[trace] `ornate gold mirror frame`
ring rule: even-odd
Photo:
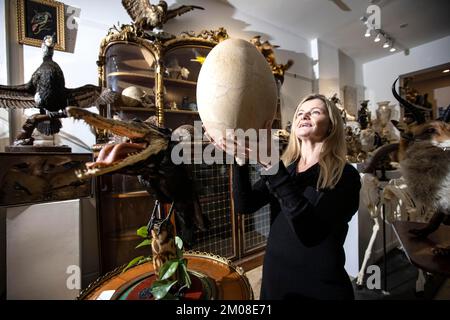
[[[148,39],[132,25],[122,25],[120,28],[114,27],[110,29],[107,35],[101,42],[99,56],[97,63],[98,67],[99,81],[99,86],[106,87],[106,75],[105,71],[106,59],[106,53],[109,47],[115,44],[122,43],[133,43],[145,48],[154,56],[155,62],[155,102],[156,114],[159,126],[165,126],[164,105],[164,77],[165,67],[163,62],[163,58],[166,53],[174,49],[188,46],[192,46],[212,48],[218,43],[229,37],[224,27],[214,31],[210,31],[204,30],[197,34],[189,32],[184,32],[179,36],[166,39]]]

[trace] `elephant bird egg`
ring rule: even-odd
[[[225,136],[226,129],[258,129],[263,128],[266,122],[274,119],[277,106],[277,86],[269,64],[261,53],[250,42],[240,39],[227,39],[215,46],[206,57],[199,74],[197,86],[197,104],[200,117],[207,132],[216,142]]]

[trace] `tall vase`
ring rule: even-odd
[[[390,106],[389,105],[390,101],[380,101],[382,102],[377,102],[378,106],[376,113],[377,118],[382,128],[386,127],[389,122],[391,118],[392,110]]]
[[[392,112],[391,106],[389,106],[390,101],[380,101],[382,102],[377,102],[378,106],[377,110],[376,111],[377,120],[379,127],[378,126],[378,131],[384,141],[389,142],[391,139],[391,133],[389,123],[391,118]]]

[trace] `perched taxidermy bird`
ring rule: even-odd
[[[30,117],[23,126],[22,131],[16,139],[15,144],[24,145],[32,145],[34,140],[31,136],[35,127],[40,132],[46,135],[50,135],[59,132],[61,125],[59,118],[66,117],[65,110],[66,106],[88,107],[92,106],[97,100],[101,92],[101,88],[93,85],[87,85],[77,88],[69,89],[65,87],[65,81],[63,72],[58,64],[52,60],[55,44],[53,36],[45,36],[42,44],[43,62],[33,74],[30,81],[26,84],[9,86],[4,85],[0,85],[0,107],[5,108],[39,108],[40,114]]]
[[[150,4],[149,0],[122,0],[122,4],[132,19],[137,28],[142,30],[151,31],[154,29],[161,30],[164,24],[169,20],[183,14],[195,9],[205,10],[201,7],[192,5],[183,5],[175,9],[168,10],[168,6],[165,1],[161,1],[156,5]]]
[[[409,125],[401,125],[393,120],[393,123],[401,133],[400,143],[382,147],[374,156],[372,162],[365,171],[368,172],[374,168],[373,163],[391,152],[397,152],[401,172],[407,183],[409,191],[414,199],[426,208],[431,208],[434,213],[428,224],[424,228],[410,230],[410,232],[420,237],[425,237],[437,230],[441,223],[450,220],[450,112],[446,113],[442,119],[426,122],[424,116],[417,107],[401,97],[396,91],[394,82],[392,89],[393,94],[400,104],[412,114],[415,121]],[[433,253],[440,255],[450,255],[450,247],[446,248],[434,248]]]

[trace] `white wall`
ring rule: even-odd
[[[318,44],[318,51],[319,75],[318,84],[319,92],[324,95],[328,97],[333,96],[336,92],[340,97],[339,70],[339,58],[338,49],[324,42],[319,39]]]
[[[74,299],[78,296],[81,282],[80,265],[80,204],[81,200],[71,200],[67,201],[10,208],[7,209],[7,299],[20,300]],[[74,275],[74,287],[67,287],[67,281],[70,275]],[[67,268],[72,266],[78,267],[77,272]]]
[[[0,84],[7,84],[7,76],[6,41],[6,34],[5,32],[6,28],[2,27],[0,30]],[[0,152],[3,152],[6,145],[9,145],[9,139],[8,116],[8,112],[6,109],[0,108]],[[5,0],[0,0],[0,21],[5,21]]]
[[[360,103],[364,98],[363,74],[362,69],[362,63],[354,60],[348,56],[340,50],[338,51],[339,58],[339,75],[340,95],[345,106],[347,112],[355,116],[357,115],[357,111],[360,107]],[[346,96],[344,95],[344,91],[346,87],[350,87],[356,90],[356,94],[352,101],[346,101]]]
[[[364,64],[363,69],[364,84],[366,88],[366,98],[370,100],[369,106],[373,115],[376,108],[376,102],[388,100],[395,103],[396,101],[391,92],[391,88],[392,84],[397,77],[404,74],[450,62],[450,36],[418,46],[410,49],[410,53],[406,56],[402,51],[384,58],[372,61]],[[396,114],[398,118],[398,108]]]
[[[364,94],[364,87],[362,84],[363,75],[362,74],[362,64],[343,53],[342,51],[320,40],[317,41],[318,61],[318,92],[328,97],[333,96],[336,92],[347,110],[351,114],[356,115],[359,104],[359,101],[363,100]],[[344,92],[346,87],[350,87],[354,89],[355,94],[350,101],[350,99],[345,100],[345,98],[350,98],[350,96],[345,97]]]
[[[0,300],[5,295],[6,291],[6,210],[0,208]],[[2,22],[0,30],[0,83],[6,83],[7,79],[6,58],[6,50],[5,29]],[[4,152],[4,146],[9,145],[8,113],[5,109],[4,109],[0,109],[0,152]],[[5,0],[0,0],[0,21],[5,21]]]

